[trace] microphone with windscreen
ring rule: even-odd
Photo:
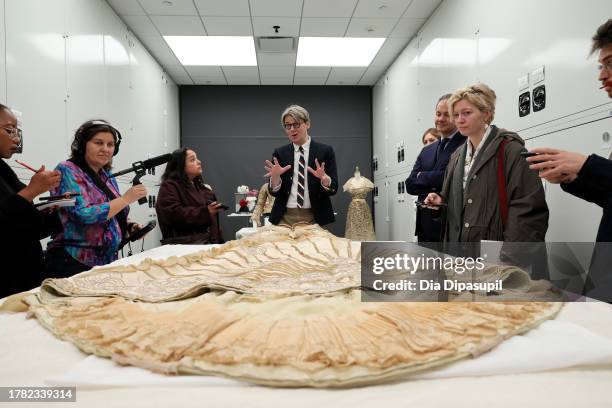
[[[142,161],[133,162],[130,168],[120,171],[111,175],[111,177],[117,177],[128,173],[135,172],[135,176],[132,182],[134,186],[141,183],[140,179],[145,175],[147,170],[152,169],[158,166],[166,163],[170,161],[172,156],[170,153],[168,153],[158,156]],[[143,197],[138,200],[138,203],[142,205],[147,202],[147,197]]]

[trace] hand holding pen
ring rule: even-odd
[[[33,201],[35,197],[58,186],[61,179],[61,174],[58,170],[49,171],[45,170],[45,166],[43,165],[37,170],[27,164],[17,161],[19,164],[35,173],[32,177],[29,184],[17,194],[20,195],[29,201]]]

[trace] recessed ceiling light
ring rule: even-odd
[[[173,4],[173,2],[169,0],[164,0],[163,2],[162,0],[162,5],[167,6],[172,6]]]
[[[382,11],[383,10],[387,8],[387,6],[383,4],[384,5],[381,5],[377,8]]]
[[[181,63],[181,64],[191,66],[257,66],[257,61],[253,37],[247,36],[163,36],[165,40]]]
[[[299,42],[297,56],[296,66],[322,66],[331,67],[335,66],[354,67],[368,66],[371,62],[384,42],[386,38],[317,37],[300,37]]]

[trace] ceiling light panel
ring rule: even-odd
[[[253,37],[247,36],[165,36],[163,37],[179,60],[183,65],[198,66],[256,66],[257,62]]]
[[[364,67],[369,65],[379,50],[386,38],[353,38],[345,37],[341,38],[327,37],[300,37],[299,42],[296,66],[301,66],[354,67]]]

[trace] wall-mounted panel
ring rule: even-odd
[[[374,218],[376,238],[379,241],[386,241],[391,240],[390,233],[389,197],[389,181],[387,177],[375,180],[375,191],[377,190],[377,195],[374,199]]]

